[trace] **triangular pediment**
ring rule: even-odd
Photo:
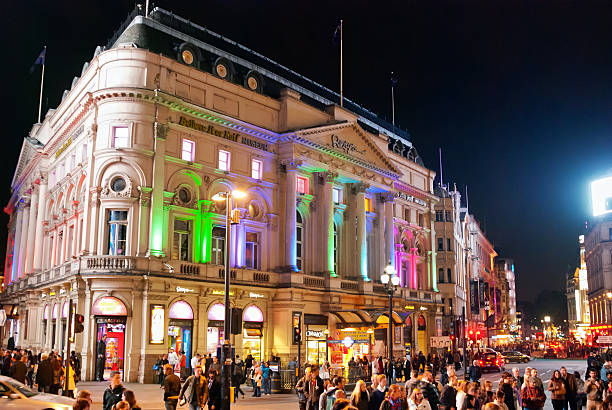
[[[376,144],[372,137],[356,123],[344,123],[330,126],[326,126],[300,130],[294,133],[297,142],[306,145],[310,146],[334,156],[365,167],[376,170],[389,176],[397,176],[401,175],[401,171],[395,167],[386,155]]]

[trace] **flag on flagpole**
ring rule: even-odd
[[[396,87],[398,82],[397,77],[394,73],[395,72],[391,72],[391,85],[392,87]]]
[[[333,34],[332,39],[333,43],[337,45],[340,43],[341,37],[341,24],[339,23],[336,28]]]
[[[34,62],[31,68],[30,69],[30,73],[32,73],[35,69],[38,64],[43,65],[45,64],[46,48],[45,46],[39,55]]]

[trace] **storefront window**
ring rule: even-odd
[[[186,355],[185,369],[191,368],[190,367],[192,344],[193,316],[193,310],[187,302],[183,301],[177,301],[170,307],[169,312],[168,347],[178,353],[182,352]],[[181,374],[181,377],[185,378],[189,375],[185,372],[185,374]]]
[[[96,351],[100,348],[104,347],[105,355],[101,360],[96,360],[96,377],[101,376],[107,379],[112,371],[119,371],[123,377],[124,363],[124,352],[127,309],[123,302],[117,298],[109,296],[105,296],[98,299],[94,304],[92,308],[92,313],[96,318],[95,341]],[[106,336],[106,341],[103,340],[103,336]]]
[[[264,317],[262,311],[256,306],[252,305],[245,308],[243,312],[243,354],[246,358],[250,353],[254,359],[263,360],[262,342]]]
[[[217,349],[224,337],[224,329],[225,309],[223,304],[218,303],[211,306],[208,313],[208,320],[209,322],[207,330],[207,338],[206,342],[207,346],[207,352],[216,355]]]

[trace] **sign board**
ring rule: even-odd
[[[150,309],[151,311],[151,322],[150,337],[149,344],[164,344],[165,313],[165,305],[151,305]]]
[[[597,341],[598,344],[612,344],[612,336],[598,336]]]
[[[430,338],[430,343],[431,347],[440,348],[444,348],[451,347],[452,342],[450,337],[448,336],[435,336]]]

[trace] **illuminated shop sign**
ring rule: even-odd
[[[265,295],[252,292],[250,292],[249,295],[250,298],[264,298],[265,296]]]
[[[176,292],[183,293],[191,293],[195,292],[195,290],[187,288],[185,288],[180,286],[176,286]]]
[[[164,344],[164,336],[165,314],[165,309],[164,305],[151,305],[151,315],[150,344]]]
[[[306,337],[309,338],[321,338],[324,336],[324,332],[323,331],[315,330],[307,330],[306,333]]]
[[[191,119],[181,116],[180,115],[178,124],[195,130],[213,135],[217,137],[240,143],[255,148],[265,151],[268,151],[268,144],[260,142],[256,140],[245,137],[238,133],[227,130],[221,130],[216,128],[212,125],[203,124]]]
[[[341,138],[334,134],[331,134],[331,147],[335,149],[339,149],[343,151],[347,154],[354,152],[361,154],[365,154],[365,150],[360,150],[352,143],[346,140],[341,139]]]
[[[93,307],[92,312],[94,315],[105,316],[127,316],[127,310],[124,304],[118,299],[114,297],[106,296],[108,297],[103,297],[97,300]]]
[[[612,176],[593,181],[591,185],[593,216],[597,216],[612,213]]]
[[[212,295],[225,295],[225,294],[224,290],[213,289],[211,292]],[[230,296],[234,296],[234,291],[230,290]]]

